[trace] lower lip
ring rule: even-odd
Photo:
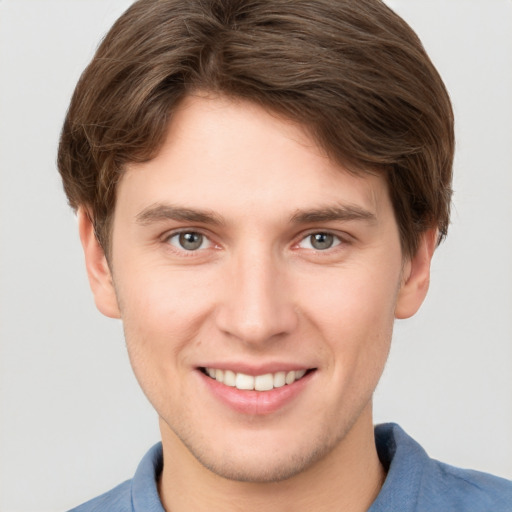
[[[306,387],[315,372],[310,372],[300,379],[291,384],[265,391],[245,390],[240,390],[234,387],[227,386],[206,375],[198,369],[198,371],[205,384],[212,394],[223,403],[237,412],[249,415],[267,415],[275,412],[284,407],[298,396]]]

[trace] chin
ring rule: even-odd
[[[296,441],[290,439],[286,442],[281,442],[278,448],[271,443],[258,442],[242,445],[242,449],[236,450],[236,442],[231,443],[228,448],[218,453],[214,453],[211,449],[201,449],[185,444],[189,451],[202,466],[218,476],[230,480],[240,482],[263,483],[277,482],[289,479],[305,471],[331,452],[337,442],[324,439],[317,439],[307,438],[307,445],[298,446]]]
[[[268,458],[258,458],[258,460],[239,459],[231,456],[223,460],[219,461],[204,460],[201,456],[196,457],[200,463],[210,471],[218,476],[230,480],[239,482],[266,483],[277,482],[289,479],[302,472],[308,467],[313,464],[316,457],[311,457],[291,456],[287,458],[281,457],[278,459],[270,454]]]

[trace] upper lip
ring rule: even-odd
[[[214,361],[198,365],[198,368],[210,368],[233,371],[235,373],[241,373],[253,376],[261,375],[283,371],[288,372],[288,371],[307,370],[314,369],[314,367],[307,365],[297,363],[285,362],[272,362],[257,364],[250,364],[246,362],[215,362]]]

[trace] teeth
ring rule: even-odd
[[[295,375],[296,377],[295,371],[291,371],[287,373],[285,379],[286,384],[292,384],[295,380]]]
[[[235,386],[237,389],[244,390],[253,390],[254,388],[254,380],[255,380],[253,376],[246,375],[241,373],[237,373],[236,376],[235,382]]]
[[[286,372],[282,371],[274,373],[270,373],[256,376],[252,376],[241,373],[236,373],[230,370],[225,370],[210,368],[205,368],[206,374],[219,382],[231,387],[235,387],[241,390],[250,390],[265,391],[291,384],[297,380],[301,379],[305,374],[307,370],[299,370]]]
[[[306,372],[306,370],[299,370],[295,372],[295,380],[298,380],[304,376]]]
[[[286,375],[286,373],[284,372],[276,372],[278,373],[274,374],[274,379],[273,386],[277,388],[277,387],[281,387],[285,385],[286,383],[285,379]]]
[[[236,377],[235,373],[227,369],[224,373],[224,379],[223,383],[228,386],[233,387],[236,385]]]
[[[264,375],[260,375],[255,377],[254,389],[258,391],[265,391],[273,389],[273,375],[271,374],[266,374]]]

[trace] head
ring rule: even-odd
[[[58,160],[59,170],[72,208],[87,207],[99,240],[108,255],[117,187],[127,163],[148,161],[158,153],[175,110],[187,95],[199,90],[247,100],[301,124],[333,160],[355,173],[380,173],[386,178],[398,224],[403,251],[410,256],[415,252],[420,234],[430,228],[437,228],[440,241],[448,231],[451,191],[451,174],[454,146],[453,117],[449,98],[442,81],[412,29],[379,0],[348,1],[222,1],[138,0],[112,27],[76,87],[62,132]]]
[[[71,205],[80,210],[80,226],[91,283],[99,309],[109,316],[122,317],[132,365],[141,385],[160,416],[165,446],[184,447],[205,467],[234,480],[273,481],[292,477],[339,450],[371,423],[371,398],[387,357],[394,318],[411,316],[419,308],[428,287],[428,269],[435,242],[447,232],[454,132],[451,109],[444,86],[413,31],[380,1],[307,1],[143,0],[136,3],[113,25],[78,84],[64,125],[59,152],[59,167]],[[239,388],[257,381],[263,390],[245,391]],[[290,372],[289,385],[277,382]],[[345,449],[343,458],[359,458]]]

